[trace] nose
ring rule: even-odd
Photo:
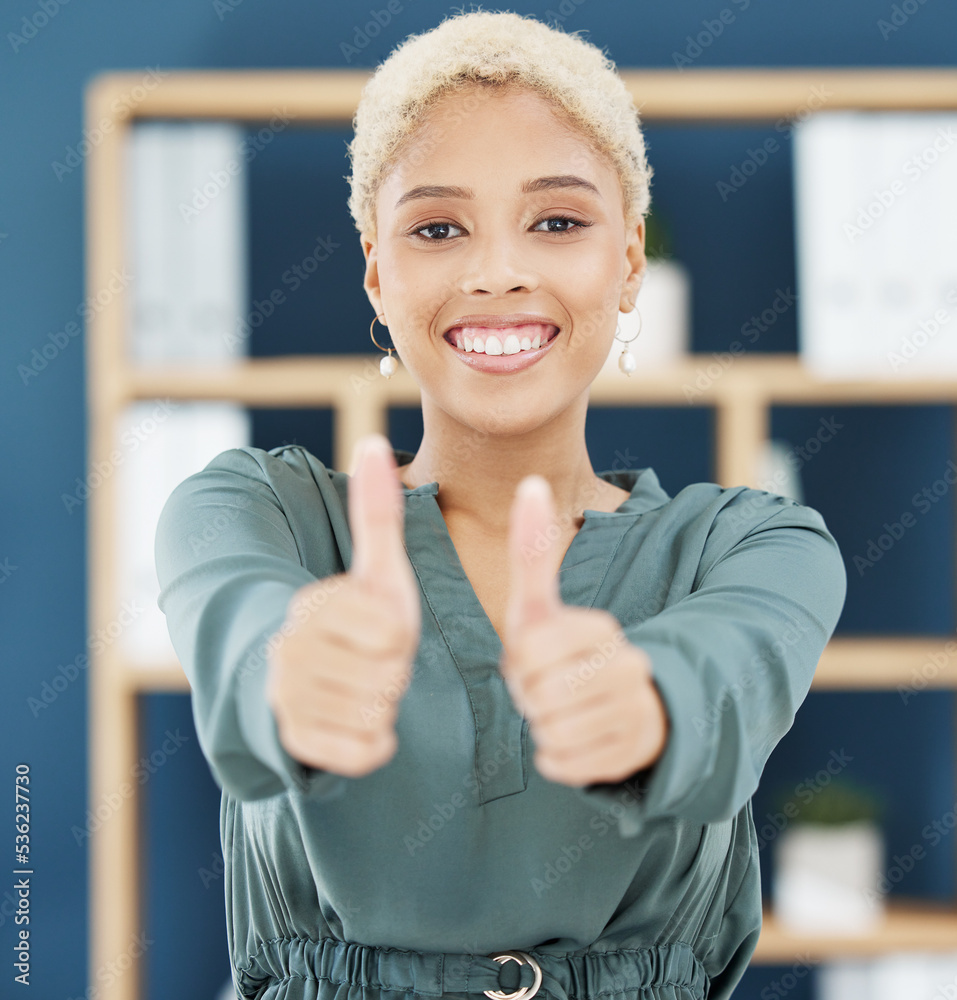
[[[484,294],[501,295],[511,291],[531,291],[537,287],[538,279],[529,262],[528,246],[523,247],[521,237],[508,234],[488,234],[482,237],[472,236],[461,279],[461,290],[467,294]]]

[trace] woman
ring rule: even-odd
[[[618,992],[639,998],[727,998],[747,967],[761,926],[760,880],[751,799],[771,750],[790,727],[843,606],[846,578],[838,547],[817,511],[765,491],[698,482],[669,497],[650,468],[595,474],[583,440],[589,388],[611,350],[618,312],[635,308],[643,271],[650,172],[634,105],[610,61],[590,43],[515,14],[478,11],[453,17],[402,45],[375,71],[354,121],[350,204],[366,260],[364,287],[399,356],[422,388],[423,440],[415,454],[366,438],[352,476],[333,470],[299,446],[232,449],[178,486],[163,509],[155,544],[161,608],[190,683],[198,737],[223,794],[221,815],[229,950],[239,997],[360,1000],[390,995],[591,998]]]

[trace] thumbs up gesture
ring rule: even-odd
[[[535,766],[546,779],[571,785],[622,781],[654,763],[663,751],[668,735],[668,715],[651,677],[648,654],[627,640],[616,617],[605,610],[563,604],[559,594],[555,546],[540,547],[556,520],[550,485],[542,476],[526,476],[519,485],[511,511],[509,538],[510,597],[506,613],[504,650],[500,666],[517,709],[527,717],[536,747]]]
[[[387,438],[371,434],[358,443],[358,461],[348,488],[348,503],[353,552],[350,571],[315,581],[298,590],[287,608],[285,640],[271,650],[266,697],[274,712],[280,741],[290,755],[307,765],[356,778],[388,763],[398,747],[394,726],[401,698],[411,681],[413,661],[420,640],[421,612],[419,591],[403,545],[404,505],[395,462]]]

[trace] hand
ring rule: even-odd
[[[507,607],[502,672],[518,710],[527,717],[536,747],[535,766],[546,779],[571,785],[622,781],[657,761],[665,746],[669,727],[667,712],[651,676],[650,661],[644,651],[627,640],[615,616],[604,610],[563,604],[559,594],[554,546],[538,547],[556,521],[550,486],[542,476],[527,476],[520,482],[512,508],[508,548],[511,568],[510,600]]]
[[[347,491],[353,551],[350,571],[310,583],[296,592],[287,610],[286,622],[292,631],[270,652],[267,699],[275,715],[280,742],[292,757],[311,767],[357,777],[387,764],[398,748],[394,726],[401,698],[410,683],[421,627],[420,594],[403,545],[404,506],[395,461],[386,439],[376,434],[358,442],[359,457]]]

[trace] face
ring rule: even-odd
[[[465,425],[489,431],[525,432],[550,420],[585,393],[610,352],[619,312],[633,309],[645,265],[643,221],[626,231],[620,179],[608,160],[594,151],[588,139],[533,90],[471,87],[443,99],[407,143],[377,193],[377,235],[361,235],[366,262],[365,289],[377,314],[384,314],[391,344],[425,395]]]

